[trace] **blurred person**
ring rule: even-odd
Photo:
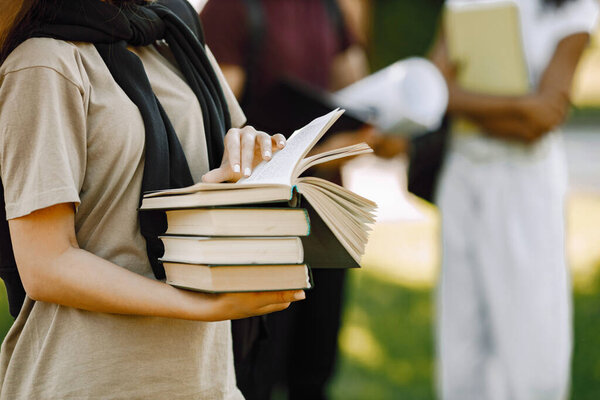
[[[233,91],[240,100],[249,120],[260,126],[253,111],[267,109],[277,100],[269,98],[269,91],[284,77],[293,77],[325,90],[339,89],[365,76],[367,72],[366,56],[349,31],[345,18],[336,0],[259,0],[255,1],[233,0],[210,0],[201,13],[207,40]],[[326,399],[327,384],[333,373],[337,350],[337,338],[340,324],[345,276],[345,270],[313,270],[315,286],[308,294],[305,306],[291,308],[288,312],[266,319],[269,335],[246,358],[240,353],[236,365],[239,386],[248,399],[268,399],[277,381],[284,381],[289,399]],[[368,129],[356,132],[341,132],[318,144],[313,153],[364,141],[383,150],[386,146],[375,146],[375,131]],[[339,164],[333,163],[315,173],[340,182]],[[238,335],[234,327],[234,346]]]
[[[594,0],[517,0],[531,91],[528,95],[513,97],[494,96],[466,91],[454,79],[455,66],[450,64],[443,36],[434,48],[432,58],[446,75],[450,91],[449,114],[454,117],[466,118],[478,126],[479,134],[451,131],[450,145],[437,195],[442,217],[442,234],[443,256],[437,308],[438,318],[437,338],[439,394],[443,400],[563,400],[568,396],[572,341],[570,284],[565,255],[565,217],[564,212],[567,174],[561,137],[557,130],[569,111],[569,91],[576,67],[597,19],[598,6]]]
[[[285,145],[284,137],[241,127],[246,120],[208,49],[203,45],[197,13],[184,1],[23,0],[1,2],[0,37],[0,168],[3,187],[2,228],[2,277],[19,272],[26,295],[15,322],[3,342],[0,354],[0,400],[85,398],[204,399],[243,399],[235,383],[229,320],[277,311],[304,297],[303,291],[211,295],[180,290],[158,280],[160,273],[155,225],[162,225],[160,214],[138,214],[142,191],[185,186],[201,180],[213,182],[236,179]],[[8,271],[10,242],[17,263]]]

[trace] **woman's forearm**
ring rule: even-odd
[[[450,88],[450,94],[448,108],[448,112],[453,115],[471,119],[496,118],[513,118],[518,115],[520,108],[520,97],[500,96],[494,96],[470,92],[461,88],[457,84],[452,84]]]
[[[520,141],[523,142],[532,142],[547,133],[542,130],[533,129],[525,120],[514,118],[501,118],[503,117],[492,118],[488,117],[483,119],[478,120],[476,119],[472,120],[482,131],[491,136],[503,139]]]
[[[49,302],[96,312],[172,318],[205,321],[216,321],[241,318],[281,310],[287,307],[290,302],[304,298],[303,292],[282,292],[223,294],[219,295],[198,293],[178,289],[159,281],[141,276],[81,249],[71,247],[55,258],[47,260],[44,267],[37,270],[36,288],[30,288],[30,296],[35,300]]]
[[[210,300],[201,296],[187,296],[181,291],[161,282],[143,277],[116,265],[79,248],[69,247],[61,254],[48,259],[44,268],[38,268],[36,280],[28,280],[31,284],[27,289],[29,295],[36,300],[54,303],[90,311],[123,314],[128,314],[193,319],[210,319]]]
[[[72,204],[58,204],[23,217],[10,220],[9,224],[15,257],[26,293],[33,299],[97,312],[164,317],[195,320],[211,321],[241,318],[285,309],[290,302],[304,298],[304,293],[300,291],[257,293],[241,293],[214,295],[180,290],[158,281],[144,277],[92,254],[78,247],[74,230],[74,210]]]

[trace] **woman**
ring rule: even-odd
[[[572,342],[571,335],[570,292],[564,247],[564,201],[566,189],[566,168],[560,135],[555,131],[565,118],[569,107],[569,91],[575,69],[596,21],[599,6],[592,0],[518,0],[524,50],[532,92],[520,97],[491,96],[463,90],[454,79],[443,41],[439,42],[433,57],[448,78],[450,93],[449,114],[475,122],[477,132],[452,131],[450,148],[437,195],[442,215],[443,261],[438,301],[438,346],[440,392],[442,399],[511,399],[516,400],[563,399],[567,396]]]
[[[235,386],[229,320],[281,310],[304,297],[303,291],[210,295],[178,290],[153,278],[161,273],[152,231],[157,220],[137,213],[141,191],[168,186],[180,186],[203,180],[209,182],[240,179],[242,173],[249,175],[254,165],[286,145],[281,135],[270,136],[249,127],[238,129],[245,120],[211,55],[171,9],[185,12],[190,6],[182,1],[164,1],[169,7],[136,1],[64,0],[24,1],[2,31],[3,62],[0,68],[0,168],[14,253],[27,296],[16,321],[4,341],[0,357],[0,399],[44,399],[89,398],[116,399],[235,399],[243,397]],[[198,20],[188,19],[192,29]]]

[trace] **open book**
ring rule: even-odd
[[[521,25],[518,6],[513,0],[490,0],[478,2],[466,1],[448,3],[444,15],[445,32],[448,50],[451,61],[458,66],[457,79],[462,88],[473,92],[491,95],[518,96],[526,94],[529,89],[529,77],[522,40]],[[453,131],[463,133],[479,132],[479,128],[469,120],[458,118],[452,121]]]
[[[448,104],[448,90],[444,77],[432,63],[424,58],[412,57],[395,63],[335,93],[337,104],[369,113],[369,122],[376,126],[381,132],[411,136],[416,135],[439,128]]]
[[[269,162],[263,162],[256,167],[252,175],[235,183],[223,183],[217,184],[201,183],[185,188],[149,193],[145,195],[141,206],[141,210],[191,208],[273,202],[283,202],[292,201],[296,192],[300,193],[303,200],[307,201],[315,212],[311,217],[318,216],[354,261],[358,264],[364,251],[371,225],[374,221],[375,203],[331,182],[315,177],[299,177],[307,169],[318,164],[345,157],[368,153],[372,151],[365,143],[333,150],[309,157],[305,156],[344,111],[336,110],[314,120],[304,127],[296,131],[288,140],[285,148],[275,154]],[[305,248],[306,259],[310,259],[310,248]],[[315,225],[315,221],[311,221],[311,226]],[[318,227],[321,221],[316,221]]]

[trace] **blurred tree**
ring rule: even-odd
[[[444,0],[371,0],[373,21],[371,25],[370,56],[372,70],[378,70],[402,58],[413,56],[422,56],[426,54],[434,39],[437,31],[439,18]]]

